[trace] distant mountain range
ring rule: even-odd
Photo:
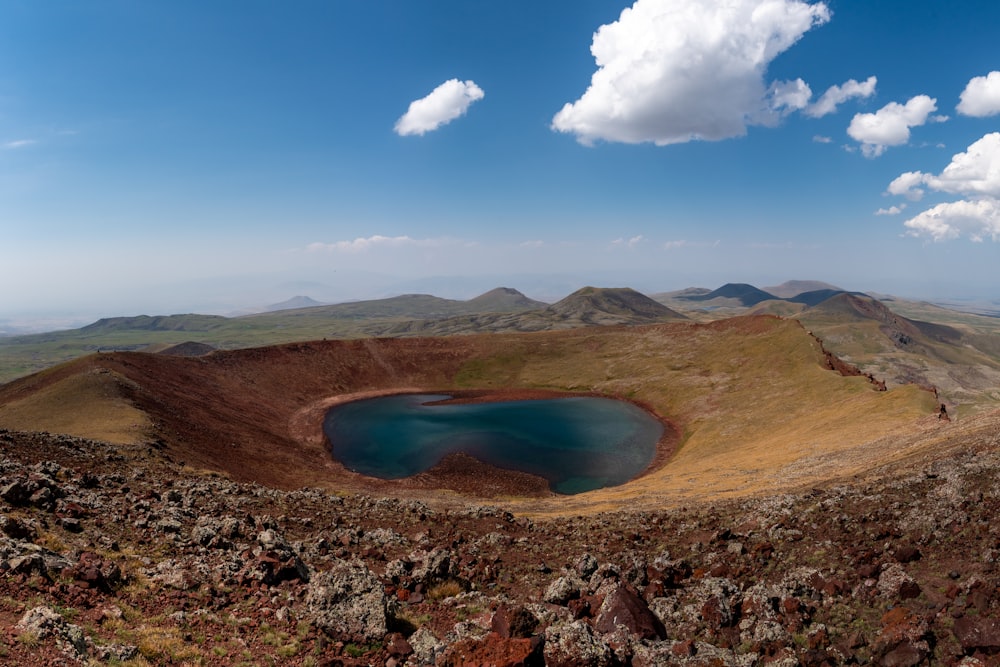
[[[446,299],[426,294],[410,294],[381,299],[325,305],[303,295],[269,306],[265,312],[233,317],[193,314],[105,318],[79,329],[0,338],[0,383],[97,350],[137,350],[187,356],[204,354],[214,349],[231,349],[328,338],[443,336],[477,333],[531,332],[597,326],[630,326],[674,322],[706,322],[735,316],[761,314],[797,319],[840,357],[892,383],[915,383],[938,387],[954,403],[977,402],[1000,384],[1000,320],[887,297],[879,298],[814,281],[793,281],[764,290],[750,284],[730,283],[713,290],[696,287],[648,296],[629,288],[584,287],[551,304],[529,298],[514,288],[498,287],[467,301]]]

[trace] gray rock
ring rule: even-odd
[[[452,559],[450,551],[442,548],[437,548],[429,552],[415,552],[408,557],[415,563],[411,575],[414,582],[419,582],[428,585],[447,579],[451,574]]]
[[[595,557],[589,553],[585,553],[576,561],[575,569],[580,576],[585,579],[589,579],[598,568],[599,563]]]
[[[589,625],[583,621],[579,620],[568,623],[558,623],[549,627],[545,633],[544,654],[546,667],[610,667],[614,660],[612,649],[592,632]]]
[[[309,585],[306,602],[314,625],[333,638],[346,641],[374,642],[388,634],[387,622],[395,610],[392,600],[386,596],[381,581],[360,561],[349,562],[338,560],[329,571],[316,574]]]
[[[559,577],[548,586],[543,597],[543,601],[553,604],[564,605],[570,600],[580,596],[581,591],[584,586],[584,582],[574,574],[569,574],[564,576]]]
[[[83,661],[87,659],[88,653],[88,642],[81,628],[66,621],[56,612],[47,606],[39,606],[28,611],[24,614],[15,627],[22,633],[30,633],[42,641],[53,636],[59,649],[76,659]]]
[[[442,655],[446,647],[445,643],[439,640],[432,632],[425,628],[418,628],[407,640],[413,651],[412,655],[407,659],[406,665],[418,666],[431,665],[436,664],[438,657]]]

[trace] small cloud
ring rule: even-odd
[[[628,239],[620,238],[613,241],[612,244],[614,246],[621,246],[630,248],[634,248],[644,240],[644,238],[641,234]]]
[[[961,114],[976,117],[985,117],[1000,114],[1000,71],[991,71],[988,75],[976,77],[970,80],[960,96],[960,102],[955,109]]]
[[[484,91],[471,80],[462,82],[457,79],[451,79],[441,84],[425,97],[412,102],[404,115],[400,117],[394,127],[395,132],[400,136],[421,135],[434,130],[465,114],[469,106],[474,102],[484,97]]]
[[[519,243],[520,247],[531,248],[539,248],[544,246],[546,242],[539,240],[530,240]]]
[[[812,94],[810,87],[800,78],[793,81],[777,81],[772,83],[768,93],[768,108],[782,115],[805,108]]]
[[[389,237],[378,235],[363,238],[359,237],[353,240],[338,241],[330,243],[315,242],[306,247],[307,252],[329,252],[360,253],[379,248],[410,247],[431,247],[443,245],[443,241],[439,239],[426,239],[420,240],[405,236]]]
[[[663,244],[664,249],[669,250],[674,250],[682,248],[713,247],[717,247],[721,244],[721,240],[716,240],[713,242],[693,242],[685,240],[674,240],[672,241],[668,241]]]
[[[21,140],[15,140],[7,142],[1,145],[4,150],[13,150],[29,146],[38,143],[34,140],[28,139],[23,139]]]
[[[747,245],[751,248],[758,249],[791,249],[797,247],[794,243],[790,241],[784,242],[752,242]]]
[[[906,203],[896,206],[892,206],[888,208],[879,208],[875,213],[875,215],[880,216],[892,216],[900,214],[906,207]]]
[[[830,137],[819,135],[814,135],[813,142],[818,143],[827,144],[832,143],[833,139]]]
[[[852,78],[839,86],[835,85],[828,88],[816,102],[804,110],[805,115],[816,118],[835,112],[838,105],[854,97],[866,98],[874,94],[877,81],[876,76],[871,76],[861,84]]]
[[[888,147],[901,145],[907,143],[910,137],[910,128],[923,125],[928,121],[930,114],[936,110],[936,100],[926,95],[917,95],[903,104],[893,102],[874,113],[855,114],[847,131],[848,135],[860,143],[862,152],[867,158],[873,158],[883,154]]]
[[[769,63],[792,47],[806,32],[829,21],[832,13],[824,2],[810,4],[801,0],[718,0],[637,0],[622,11],[617,21],[600,27],[594,34],[591,49],[597,68],[586,91],[574,102],[566,104],[552,119],[552,130],[575,135],[580,144],[591,145],[598,140],[634,144],[648,142],[661,146],[698,140],[716,141],[745,135],[749,125],[775,125],[785,113],[804,107],[811,93],[803,80],[768,83],[765,79]]]

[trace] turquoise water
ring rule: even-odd
[[[352,471],[383,479],[401,479],[428,470],[449,454],[462,452],[493,466],[531,473],[547,479],[552,490],[566,495],[621,484],[638,475],[652,462],[663,429],[659,421],[636,406],[626,402],[594,397],[581,397],[482,403],[432,404],[452,396],[427,394],[419,395],[396,395],[347,403],[330,409],[323,426],[332,447],[333,456]]]

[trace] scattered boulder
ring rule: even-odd
[[[594,629],[602,633],[610,633],[623,626],[630,634],[639,638],[653,640],[666,638],[666,630],[664,625],[652,612],[644,600],[632,586],[622,583],[615,583],[609,592],[605,594],[604,599],[596,616]]]
[[[313,577],[308,589],[306,601],[314,625],[331,637],[344,641],[374,642],[381,639],[388,633],[388,623],[394,609],[392,601],[385,593],[381,581],[360,561],[346,561],[338,560],[330,570],[320,573]]]
[[[588,624],[580,619],[570,622],[562,622],[549,626],[545,632],[543,653],[546,667],[611,667],[614,661],[612,649],[593,632]]]
[[[98,590],[108,593],[121,584],[123,579],[121,570],[117,564],[112,561],[104,559],[92,552],[85,552],[80,555],[78,562],[66,571],[65,575],[70,577],[80,585],[84,587]]]
[[[992,618],[964,616],[955,620],[953,628],[954,635],[961,645],[964,652],[968,654],[978,651],[992,655],[1000,654],[1000,622]]]
[[[522,605],[512,605],[503,604],[495,612],[491,621],[491,630],[504,638],[529,638],[537,632],[539,624],[539,620],[532,612]]]
[[[543,600],[548,603],[560,605],[565,605],[572,599],[580,597],[581,591],[585,585],[583,581],[572,572],[558,578],[549,585],[543,596]]]
[[[69,656],[80,661],[85,661],[88,656],[88,643],[83,631],[79,626],[68,623],[64,618],[48,606],[38,606],[27,611],[15,626],[15,630],[21,633],[29,633],[39,640],[45,640],[54,636],[58,648]]]
[[[443,653],[447,645],[435,636],[429,629],[421,627],[417,629],[407,640],[413,651],[411,658],[412,662],[417,665],[435,665],[438,659]]]
[[[876,655],[881,657],[881,664],[891,667],[912,667],[921,663],[930,654],[929,629],[927,621],[905,607],[895,607],[882,616],[881,623],[881,631],[873,647]]]

